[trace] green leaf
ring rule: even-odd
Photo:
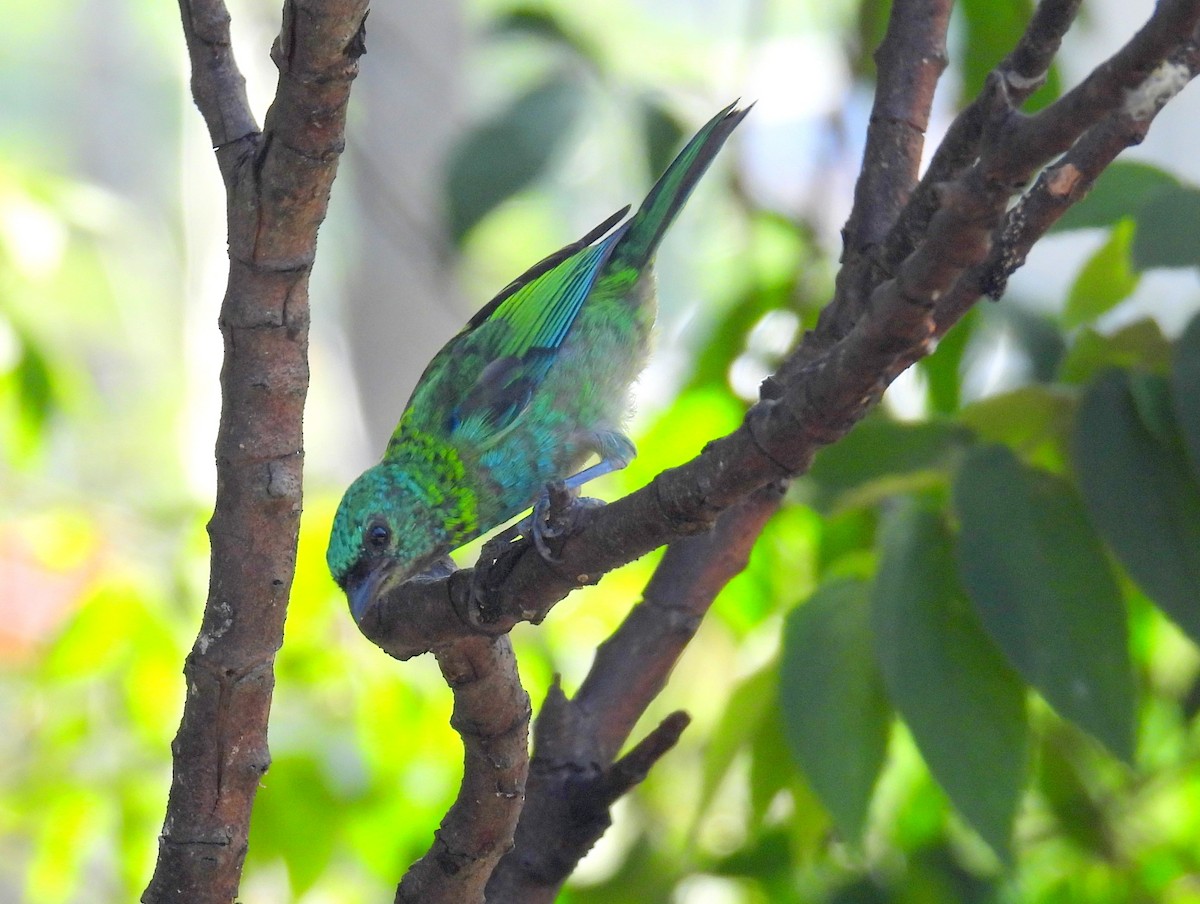
[[[1039,760],[1040,765],[1038,783],[1042,796],[1067,837],[1097,856],[1109,859],[1117,854],[1112,828],[1108,815],[1085,786],[1076,766],[1068,756],[1070,745],[1063,730],[1051,732],[1042,745]]]
[[[1070,290],[1062,317],[1066,326],[1076,327],[1094,320],[1126,298],[1133,292],[1140,280],[1140,273],[1132,268],[1130,250],[1135,231],[1135,224],[1127,218],[1115,224],[1109,238],[1084,265]]]
[[[321,765],[307,755],[284,755],[274,757],[264,789],[257,796],[252,816],[250,851],[255,860],[281,856],[286,863],[291,883],[297,895],[301,895],[315,884],[332,857],[340,821],[339,814],[345,811],[346,802],[333,795]]]
[[[1073,408],[1071,397],[1062,390],[1036,384],[1024,386],[1008,392],[986,397],[965,407],[960,416],[960,421],[975,432],[978,437],[989,442],[1000,442],[1020,448],[1033,448],[1048,440],[1055,439],[1062,430]]]
[[[878,498],[906,489],[910,483],[899,477],[947,468],[953,452],[970,441],[968,433],[959,426],[945,421],[905,424],[876,413],[866,419],[840,441],[819,451],[809,472],[809,478],[815,483],[817,507],[824,509],[874,503]]]
[[[1171,388],[1167,377],[1156,373],[1133,372],[1129,373],[1129,386],[1139,418],[1143,425],[1158,442],[1167,445],[1175,445],[1179,440],[1179,434],[1176,428],[1171,396]]]
[[[642,123],[648,170],[654,180],[667,169],[688,135],[685,127],[669,108],[662,104],[653,95],[646,95],[639,98],[637,107]]]
[[[958,583],[949,532],[937,512],[910,504],[888,518],[883,531],[881,561],[872,595],[875,648],[889,696],[906,721],[931,772],[964,817],[1001,856],[1009,858],[1012,826],[1027,767],[1028,745],[1024,687],[985,634]]]
[[[1128,367],[1140,367],[1165,370],[1172,353],[1172,346],[1154,320],[1147,318],[1131,324],[1109,335],[1103,335],[1085,327],[1076,337],[1070,352],[1062,363],[1059,374],[1061,381],[1069,383],[1084,383],[1090,381],[1097,373],[1111,366]]]
[[[1184,444],[1194,480],[1200,482],[1200,316],[1196,316],[1190,323],[1175,345],[1170,379],[1175,416],[1179,433]]]
[[[449,228],[455,241],[459,243],[470,229],[499,204],[526,187],[546,169],[580,114],[582,93],[577,82],[568,72],[559,71],[515,99],[513,103],[470,131],[452,155],[447,175],[446,190]]]
[[[1147,198],[1137,215],[1138,226],[1132,245],[1133,264],[1142,270],[1157,267],[1186,267],[1200,265],[1200,188],[1173,186],[1164,189]]]
[[[794,766],[794,760],[783,732],[782,719],[776,705],[760,721],[751,741],[751,760],[749,773],[750,811],[749,829],[756,831],[761,829],[769,808],[778,794],[804,781]],[[820,823],[820,836],[828,833],[829,819],[816,801],[811,809],[818,811],[814,820],[810,812],[810,822]],[[803,819],[805,814],[793,812],[789,821],[794,829],[797,821]],[[777,696],[773,696],[770,703],[777,704]],[[774,671],[777,679],[779,667],[775,664]]]
[[[866,587],[862,583],[845,581],[826,585],[789,614],[785,627],[779,677],[779,703],[784,732],[796,760],[845,838],[855,841],[861,836],[874,783],[882,766],[889,729],[890,717],[872,650]]]
[[[1127,762],[1132,759],[1134,743],[1134,694],[1126,618],[1119,589],[1101,545],[1076,494],[1063,479],[1023,466],[1006,446],[988,445],[971,450],[954,485],[954,501],[961,527],[958,549],[961,575],[986,629],[1024,679],[1037,688],[1060,715],[1078,724]]]
[[[989,73],[1010,51],[1024,31],[1031,12],[1031,0],[964,0],[961,6],[966,26],[961,60],[964,97],[972,98],[979,94]]]
[[[561,18],[549,10],[528,5],[511,8],[500,15],[492,22],[489,31],[497,37],[529,36],[566,49],[575,54],[582,60],[594,66],[598,64],[599,56],[597,49],[565,25]]]
[[[1087,196],[1081,201],[1068,209],[1052,228],[1052,232],[1113,226],[1121,220],[1134,215],[1147,199],[1169,188],[1179,187],[1178,181],[1171,175],[1149,164],[1125,161],[1118,161],[1109,166],[1100,176]]]
[[[765,714],[774,701],[778,673],[776,664],[772,662],[741,681],[731,694],[720,721],[705,746],[703,764],[702,781],[693,824],[693,829],[706,812],[738,753],[751,742]]]
[[[1052,318],[1013,306],[1001,306],[988,309],[989,320],[1001,322],[1006,335],[1006,341],[1015,346],[1015,353],[1028,361],[1029,377],[1035,382],[1051,382],[1058,372],[1067,349],[1061,328]]]
[[[1083,399],[1075,424],[1073,454],[1081,490],[1093,521],[1138,586],[1195,641],[1200,643],[1200,495],[1179,443],[1161,443],[1146,426],[1130,387],[1129,374],[1112,370],[1096,380]]]

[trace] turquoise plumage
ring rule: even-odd
[[[690,140],[628,222],[620,223],[630,208],[618,211],[578,241],[543,260],[504,289],[437,353],[422,375],[379,464],[366,471],[348,489],[335,516],[327,557],[332,575],[347,594],[356,621],[386,587],[428,568],[436,559],[529,508],[550,481],[565,479],[570,487],[629,463],[635,451],[621,430],[629,408],[629,388],[645,364],[655,312],[652,259],[662,237],[724,141],[749,110],[729,107],[713,118]],[[591,456],[599,456],[600,464],[578,471]]]

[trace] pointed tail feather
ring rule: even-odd
[[[690,195],[692,190],[733,130],[749,112],[753,104],[738,110],[736,101],[712,118],[687,144],[655,184],[629,223],[628,230],[613,253],[613,262],[639,270],[647,264],[653,256],[664,234]]]

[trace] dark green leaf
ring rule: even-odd
[[[1194,481],[1200,482],[1200,316],[1196,316],[1175,345],[1171,375],[1172,400],[1179,432],[1185,446]]]
[[[1115,370],[1100,376],[1081,402],[1074,433],[1073,454],[1081,489],[1092,519],[1138,586],[1195,641],[1200,642],[1200,493],[1178,444],[1159,443],[1145,425],[1130,387],[1129,375]]]
[[[938,843],[918,849],[909,858],[905,885],[908,889],[919,890],[916,894],[902,895],[898,904],[982,904],[996,904],[1003,899],[995,882],[977,874],[977,867],[969,866],[959,851],[946,840],[942,839]]]
[[[829,904],[892,904],[894,899],[891,894],[870,878],[861,878],[837,888],[828,899]]]
[[[1084,265],[1070,290],[1064,311],[1063,319],[1066,326],[1075,327],[1092,321],[1130,295],[1140,280],[1140,273],[1131,266],[1130,249],[1135,230],[1134,223],[1127,219],[1119,222],[1113,227],[1110,237]]]
[[[762,827],[763,821],[771,804],[780,793],[794,786],[803,780],[794,767],[794,761],[783,731],[781,715],[774,706],[760,722],[752,740],[749,784],[751,811],[750,828],[756,831]],[[815,819],[827,830],[828,820],[823,811]],[[805,816],[794,812],[790,822],[793,828]],[[822,809],[814,802],[813,810]],[[770,702],[777,703],[777,697]]]
[[[686,136],[685,128],[669,109],[650,96],[640,98],[639,109],[643,126],[643,131],[648,167],[651,176],[654,180],[665,171],[676,155]]]
[[[882,765],[889,728],[890,716],[872,653],[866,586],[856,582],[842,582],[823,586],[808,601],[791,612],[785,625],[783,654],[780,661],[779,700],[784,732],[798,763],[845,838],[856,841],[861,835],[874,783]]]
[[[1058,372],[1066,352],[1066,345],[1061,329],[1052,318],[1013,306],[1001,306],[988,309],[991,318],[1002,322],[1007,341],[1016,346],[1016,351],[1027,360],[1031,378],[1036,382],[1051,382]]]
[[[521,95],[509,106],[478,125],[467,134],[452,156],[448,169],[446,189],[449,228],[455,241],[460,242],[467,232],[488,213],[509,197],[525,188],[545,170],[581,112],[582,93],[576,79],[561,70]]]
[[[1176,426],[1172,404],[1170,383],[1167,377],[1159,374],[1136,371],[1129,374],[1129,386],[1139,418],[1144,426],[1159,444],[1173,445],[1179,442],[1179,435]]]
[[[1101,857],[1112,858],[1116,852],[1108,817],[1084,785],[1075,766],[1067,756],[1069,745],[1061,730],[1047,737],[1040,753],[1039,789],[1065,834],[1087,850]]]
[[[1137,216],[1137,227],[1132,246],[1132,256],[1135,266],[1141,269],[1157,267],[1184,267],[1200,265],[1200,189],[1174,186],[1164,189],[1146,199]]]
[[[777,875],[786,875],[792,867],[792,861],[789,835],[784,827],[774,827],[759,834],[752,844],[738,849],[732,853],[716,861],[713,865],[713,872],[718,875],[741,876],[751,876],[759,879]]]
[[[15,368],[15,381],[20,407],[30,429],[30,434],[39,441],[43,438],[45,425],[56,404],[53,372],[47,359],[35,342],[27,336],[21,336],[21,353]]]
[[[958,810],[999,854],[1009,857],[1012,824],[1024,780],[1028,756],[1024,687],[986,636],[958,583],[949,533],[937,512],[909,504],[889,518],[883,531],[881,561],[872,596],[875,648],[889,696],[905,719],[929,768]]]
[[[1173,176],[1151,165],[1137,162],[1119,161],[1109,166],[1096,181],[1090,192],[1084,199],[1067,210],[1051,229],[1056,231],[1113,226],[1122,219],[1133,216],[1147,199],[1167,188],[1178,187],[1179,183]]]
[[[1063,479],[1023,466],[1006,446],[980,446],[969,454],[955,482],[954,500],[961,527],[958,550],[962,578],[987,630],[1025,680],[1036,687],[1059,714],[1081,726],[1127,762],[1133,758],[1134,693],[1126,617],[1120,592],[1102,547],[1076,494]]]
[[[599,58],[595,48],[572,31],[565,27],[561,19],[550,10],[529,6],[520,6],[507,11],[492,23],[491,32],[498,36],[524,35],[534,37],[566,48],[590,64],[595,65]]]

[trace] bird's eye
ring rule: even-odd
[[[368,543],[374,550],[381,551],[387,547],[391,537],[389,529],[385,526],[381,524],[375,524],[367,529],[367,539]]]

